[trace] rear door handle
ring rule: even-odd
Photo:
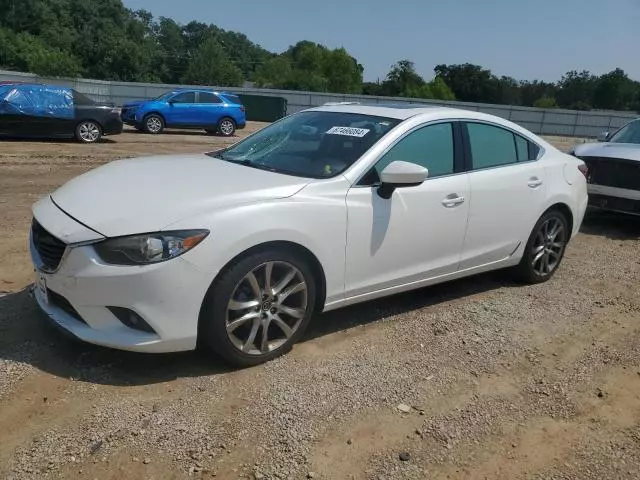
[[[465,198],[454,193],[449,195],[441,202],[444,207],[448,208],[452,208],[464,203],[465,199]]]
[[[536,188],[542,185],[543,183],[544,182],[537,177],[531,177],[528,182],[528,186],[531,188]]]

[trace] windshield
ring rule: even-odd
[[[400,122],[400,120],[361,114],[334,112],[309,111],[292,115],[269,126],[226,150],[209,153],[209,155],[226,161],[242,163],[249,166],[286,174],[310,178],[328,178],[338,175],[348,168],[388,132]]]
[[[612,136],[609,142],[614,143],[629,143],[640,144],[640,120],[637,120],[630,123],[623,127],[617,132]]]
[[[150,101],[158,101],[163,99],[177,92],[173,91],[170,91],[172,92],[166,92],[162,94],[157,97],[154,98]]]

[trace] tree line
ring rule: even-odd
[[[603,109],[640,111],[640,82],[634,81],[620,68],[600,76],[585,71],[568,71],[558,82],[522,81],[506,76],[496,76],[489,69],[473,64],[441,65],[435,66],[433,79],[427,81],[416,71],[414,63],[405,59],[393,65],[384,79],[377,82],[363,82],[363,65],[343,48],[331,49],[310,41],[301,41],[279,54],[268,51],[250,40],[243,34],[196,21],[182,25],[167,17],[154,18],[148,11],[127,9],[120,0],[0,0],[0,68],[30,72],[45,76],[80,77],[110,80],[228,86],[241,86],[248,81],[258,86],[294,90],[391,96],[544,107],[557,107],[586,110]]]

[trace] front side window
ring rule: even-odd
[[[621,128],[618,132],[613,135],[609,141],[611,143],[629,143],[640,144],[640,120],[636,120],[628,124]]]
[[[184,104],[195,103],[195,92],[183,92],[173,97],[171,101],[174,103]]]
[[[511,132],[505,129],[495,126],[479,123],[467,123],[467,128],[471,151],[473,169],[475,170],[506,165],[518,163],[519,157],[519,151],[522,158],[528,158],[528,149],[521,142],[519,146],[516,136]]]
[[[231,147],[222,151],[209,153],[210,156],[226,161],[239,163],[252,167],[292,175],[310,178],[331,178],[343,172],[352,165],[368,150],[401,121],[394,119],[364,114],[318,111],[308,111],[289,116],[269,126]]]
[[[379,161],[375,167],[378,178],[383,169],[394,161],[403,161],[417,164],[428,169],[428,178],[431,178],[454,173],[454,152],[453,125],[449,123],[440,123],[419,128],[398,141]]]
[[[222,103],[222,101],[217,96],[212,93],[208,92],[199,92],[199,96],[198,103],[215,104]]]

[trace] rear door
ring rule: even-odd
[[[210,92],[199,91],[201,92],[197,92],[197,102],[195,106],[198,125],[205,127],[215,127],[222,116],[223,115],[224,105],[223,101],[216,95]]]
[[[187,126],[198,125],[197,114],[197,109],[194,108],[196,100],[196,92],[192,91],[178,93],[169,100],[169,105],[165,114],[165,119],[168,126]]]
[[[467,122],[464,124],[465,142],[470,154],[469,176],[471,201],[467,231],[461,262],[461,269],[476,267],[503,260],[514,254],[521,244],[527,240],[540,214],[546,197],[545,172],[543,165],[537,160],[540,153],[540,147],[516,133],[497,125],[485,122]]]

